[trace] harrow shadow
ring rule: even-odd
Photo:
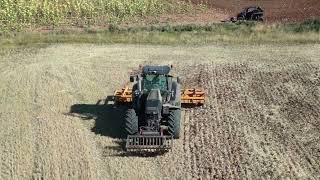
[[[88,120],[95,119],[95,126],[91,129],[94,133],[113,138],[125,138],[122,130],[124,122],[124,115],[126,111],[129,107],[125,105],[121,105],[107,104],[111,100],[109,95],[105,101],[100,100],[95,104],[75,104],[71,106],[68,115],[81,118],[83,120]]]

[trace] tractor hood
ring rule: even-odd
[[[161,94],[159,89],[151,89],[147,97],[146,102],[145,110],[146,114],[157,114],[161,113],[162,105],[162,99]]]

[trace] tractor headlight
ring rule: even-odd
[[[139,96],[140,95],[140,91],[139,90],[135,90],[134,92],[134,96]]]

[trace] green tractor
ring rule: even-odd
[[[180,134],[181,104],[181,90],[179,77],[174,77],[169,74],[171,67],[167,66],[143,66],[141,75],[131,76],[129,81],[134,83],[132,90],[132,104],[130,109],[128,109],[125,115],[125,121],[124,130],[127,135],[126,148],[128,150],[148,150],[152,149],[157,150],[169,150],[172,146],[172,138],[179,138]]]

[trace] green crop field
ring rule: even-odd
[[[0,29],[9,31],[12,30],[18,30],[25,27],[44,26],[58,26],[62,24],[78,26],[83,26],[116,23],[133,18],[156,15],[172,10],[180,9],[186,7],[186,3],[179,3],[179,7],[177,6],[178,2],[167,0],[17,0],[0,0]]]

